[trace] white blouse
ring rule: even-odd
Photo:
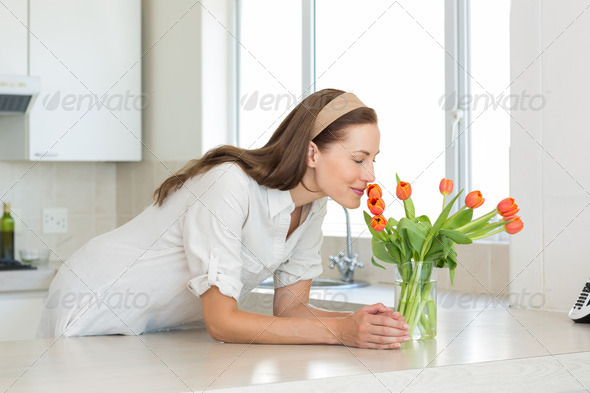
[[[238,300],[274,273],[275,288],[317,277],[322,271],[320,253],[322,238],[321,226],[325,215],[327,197],[306,205],[302,217],[306,218],[286,240],[294,205],[290,192],[266,188],[245,174],[237,164],[225,163],[189,180],[184,187],[169,195],[161,207],[152,205],[125,225],[91,240],[72,255],[60,269],[51,285],[38,333],[39,337],[74,336],[112,334],[135,334],[190,325],[203,320],[202,308],[199,296],[215,284],[224,295]]]

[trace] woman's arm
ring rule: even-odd
[[[309,303],[309,297],[312,280],[303,280],[290,285],[275,289],[273,307],[273,315],[283,317],[344,317],[353,313],[349,311],[341,312],[325,310],[314,306]]]
[[[243,343],[298,344],[340,344],[364,348],[373,348],[384,349],[399,348],[400,343],[406,341],[408,333],[405,323],[386,315],[377,314],[388,309],[382,305],[367,306],[345,317],[281,317],[261,315],[242,311],[237,308],[237,303],[234,298],[223,295],[215,285],[201,295],[205,320],[209,333],[213,339],[226,342]]]

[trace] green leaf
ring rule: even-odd
[[[408,239],[411,247],[414,252],[420,253],[421,250],[426,237],[424,232],[419,228],[419,225],[410,220],[406,218],[402,218],[398,226],[401,230],[405,230]]]
[[[439,233],[447,237],[456,243],[461,244],[471,244],[472,240],[466,235],[458,231],[446,229],[441,229]]]
[[[449,268],[449,270],[451,285],[455,284],[454,283],[454,280],[455,272],[454,268],[452,269]]]
[[[431,228],[432,226],[431,222],[429,218],[429,217],[425,215],[422,215],[416,218],[418,222],[426,224],[427,223]]]
[[[407,219],[414,219],[415,215],[415,208],[412,200],[411,197],[403,201],[405,211]]]
[[[372,238],[372,247],[373,255],[380,260],[387,263],[394,263],[398,262],[387,252],[386,243],[376,238]]]
[[[486,227],[481,229],[481,230],[473,232],[470,232],[469,235],[471,237],[477,237],[485,235],[485,234],[494,230],[501,226],[505,225],[506,223],[502,221],[498,221],[500,222],[493,223]]]
[[[443,246],[441,242],[437,239],[440,237],[436,237],[438,238],[434,240],[426,256],[441,252],[443,251]],[[424,260],[432,260],[427,257],[425,257]]]
[[[363,211],[364,217],[365,222],[372,235],[375,236],[377,232],[373,230],[372,226],[371,225],[372,216],[370,215],[365,211]]]
[[[443,210],[437,219],[433,227],[425,241],[421,250],[420,255],[423,256],[427,254],[432,243],[432,239],[436,237],[443,224],[447,219],[453,204],[461,194],[463,191],[462,189],[447,205]]]
[[[432,226],[430,222],[426,216],[421,216],[416,221],[416,226],[422,233],[425,239],[426,237],[427,239],[428,235],[432,232]],[[425,220],[420,220],[421,217],[425,217],[427,219]]]
[[[456,259],[457,255],[455,251],[453,250],[454,251],[449,253],[449,257],[447,259],[447,263],[448,267],[453,269],[454,270],[457,264],[457,260]]]
[[[392,218],[389,218],[387,221],[386,227],[385,228],[391,231],[393,231],[395,230],[394,227],[397,227],[398,223],[398,221]]]
[[[403,239],[399,236],[393,244],[400,254],[399,255],[399,259],[400,263],[403,263],[409,261],[412,257],[408,256],[405,250]]]
[[[388,234],[388,238],[389,242],[394,243],[399,239],[399,235],[397,231],[396,230],[392,230],[390,234]]]
[[[453,204],[454,204],[457,199],[461,194],[463,191],[462,189],[447,205],[443,210],[437,219],[433,227],[434,232],[437,233],[447,219]]]
[[[471,233],[482,229],[488,224],[489,220],[493,218],[497,213],[497,209],[493,209],[488,213],[468,223],[463,226],[456,229],[464,233]]]
[[[453,249],[453,244],[451,240],[447,237],[443,236],[438,236],[435,240],[435,242],[439,242],[441,245],[444,257],[442,257],[446,259],[450,254]]]
[[[371,257],[371,261],[374,266],[376,266],[385,270],[386,268],[383,266],[379,264],[375,261],[373,257]]]
[[[443,253],[442,251],[438,251],[440,252],[432,253],[428,254],[425,258],[425,260],[430,261],[438,261],[438,260],[443,258]],[[437,262],[437,266],[438,268],[438,264]]]
[[[472,220],[473,214],[473,209],[467,209],[462,211],[457,215],[448,220],[443,224],[442,228],[447,229],[453,229],[458,228],[466,224]]]
[[[391,257],[395,260],[396,260],[396,263],[400,263],[402,261],[401,252],[399,248],[395,243],[389,242],[385,243],[385,247]]]

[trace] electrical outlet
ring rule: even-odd
[[[68,233],[68,212],[67,208],[43,208],[43,234],[51,234]]]

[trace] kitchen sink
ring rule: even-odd
[[[345,282],[337,279],[325,278],[319,278],[312,281],[311,289],[349,289],[365,287],[369,285],[368,281],[357,280],[350,282]],[[258,285],[258,288],[274,288],[274,285],[272,277],[267,279]]]

